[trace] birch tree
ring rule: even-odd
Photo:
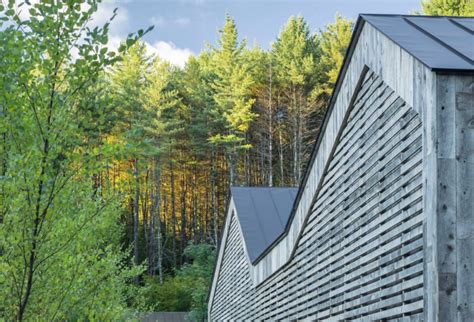
[[[45,320],[118,319],[124,308],[124,286],[127,278],[134,272],[120,269],[126,256],[119,248],[120,228],[118,224],[117,200],[106,190],[107,184],[95,188],[91,179],[111,156],[111,147],[105,142],[92,139],[99,137],[105,121],[104,107],[94,94],[101,75],[105,68],[117,62],[117,55],[107,49],[109,23],[97,28],[89,28],[88,24],[100,1],[44,1],[33,4],[9,1],[6,6],[0,5],[0,17],[8,22],[0,28],[2,47],[0,112],[0,131],[7,154],[2,154],[3,163],[0,184],[2,212],[0,227],[0,315],[8,320],[31,320],[40,317]],[[98,125],[95,131],[89,131],[92,122]],[[30,13],[25,19],[20,10]],[[129,46],[137,40],[129,38]]]

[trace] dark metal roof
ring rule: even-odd
[[[253,262],[277,237],[283,233],[289,218],[297,192],[298,188],[280,188],[258,187],[231,187],[231,195],[234,202],[238,219],[240,224],[250,260]]]
[[[444,17],[422,16],[388,15],[361,14],[361,18],[367,22],[389,38],[406,51],[432,70],[439,71],[474,71],[474,17]]]

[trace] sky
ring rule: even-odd
[[[336,12],[347,18],[356,19],[359,13],[383,13],[406,14],[419,9],[420,0],[106,0],[100,6],[96,18],[96,23],[102,23],[111,16],[114,9],[118,7],[118,15],[111,24],[110,39],[110,47],[117,47],[121,39],[125,38],[128,33],[154,25],[154,29],[143,38],[150,52],[158,55],[163,59],[182,67],[189,56],[199,54],[205,43],[215,44],[226,13],[231,15],[235,19],[239,34],[239,39],[245,37],[250,45],[256,43],[266,50],[276,38],[282,27],[291,15],[302,15],[309,24],[312,31],[319,31],[327,24],[333,22]]]

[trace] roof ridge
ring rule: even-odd
[[[432,39],[433,40],[447,49],[451,51],[464,60],[473,65],[474,61],[457,50],[429,32],[425,29],[421,27],[414,22],[410,20],[406,17],[401,18],[413,27]]]

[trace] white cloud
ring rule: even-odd
[[[154,16],[149,20],[151,24],[157,27],[161,27],[165,25],[166,23],[166,19],[164,17],[160,16],[156,17],[157,16]]]
[[[117,0],[106,0],[98,5],[98,10],[92,15],[92,19],[88,24],[89,27],[101,27],[110,20],[110,18],[114,15],[113,11],[117,7],[117,14],[111,23],[109,29],[109,40],[107,46],[110,50],[117,51],[121,42],[125,40],[130,28],[129,21],[129,15],[125,7],[119,5]],[[19,7],[19,2],[15,3],[15,10],[16,12],[22,20],[26,20],[30,18],[29,9],[42,0],[29,0],[30,5],[25,4]],[[71,49],[71,54],[73,59],[76,60],[79,56],[78,48],[75,47]],[[89,4],[82,3],[80,8],[84,11],[90,8]],[[125,0],[120,0],[121,3],[128,2]],[[83,42],[81,39],[79,43]]]
[[[202,5],[209,1],[207,0],[178,0],[179,2],[188,4],[201,5]]]
[[[123,7],[117,5],[112,2],[104,2],[98,5],[98,10],[92,15],[92,26],[101,26],[108,22],[113,15],[113,11],[117,8],[117,14],[113,20],[110,25],[110,35],[116,35],[121,34],[125,32],[129,29],[129,16],[127,10]]]
[[[180,17],[174,20],[175,24],[176,24],[182,27],[186,26],[190,24],[190,19],[185,17]]]
[[[98,10],[94,14],[91,22],[91,26],[102,26],[110,20],[113,15],[113,11],[117,8],[117,14],[110,24],[109,31],[109,40],[107,46],[110,50],[117,51],[119,47],[121,42],[125,40],[128,33],[130,29],[129,19],[129,15],[127,9],[115,2],[117,1],[108,1],[106,0],[98,5]]]
[[[148,52],[151,54],[154,54],[160,57],[162,60],[167,61],[174,65],[181,67],[184,67],[189,58],[194,53],[190,49],[184,48],[178,48],[173,42],[158,41],[152,45],[146,42]]]
[[[125,40],[123,37],[117,36],[109,36],[109,39],[107,45],[108,49],[113,51],[117,51],[119,47],[121,42]]]
[[[90,25],[92,27],[105,25],[113,15],[114,8],[118,8],[116,16],[110,25],[109,40],[107,46],[110,50],[116,51],[124,39],[130,28],[128,11],[122,6],[120,6],[117,0],[106,0],[98,5],[98,11],[93,16]],[[173,42],[158,41],[152,44],[145,42],[148,54],[157,55],[163,60],[180,67],[184,67],[190,56],[195,55],[190,49],[177,47]],[[156,16],[149,21],[158,27],[170,24],[180,27],[188,26],[191,22],[190,19],[185,17],[179,17],[172,19],[167,19],[160,16]],[[29,13],[25,5],[25,8],[17,8],[20,15],[23,19],[29,18]],[[72,54],[75,59],[78,55],[77,48]],[[33,5],[41,0],[29,0]],[[88,8],[82,8],[85,10]]]
[[[147,53],[149,55],[155,55],[160,57],[161,59],[179,67],[184,67],[190,56],[195,55],[190,49],[177,47],[174,43],[170,42],[162,41],[158,41],[153,44],[147,43],[149,42],[144,42],[146,47]],[[119,36],[110,36],[107,46],[111,51],[117,51],[120,45],[124,38]]]
[[[152,24],[157,27],[163,27],[168,25],[172,25],[180,27],[184,27],[189,25],[191,22],[190,18],[185,17],[178,17],[173,19],[162,17],[164,16],[154,16],[148,21]]]

